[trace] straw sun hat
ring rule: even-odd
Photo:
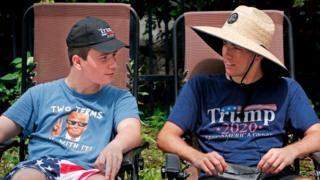
[[[205,42],[218,52],[217,49],[222,47],[222,40],[227,41],[233,44],[237,45],[264,57],[277,66],[272,66],[278,68],[281,72],[286,74],[288,72],[284,64],[274,55],[269,51],[272,41],[273,34],[275,30],[275,26],[271,18],[264,12],[260,10],[253,7],[248,7],[243,5],[236,8],[231,14],[225,23],[222,28],[206,26],[194,26],[192,27],[202,38]]]

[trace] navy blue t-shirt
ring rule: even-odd
[[[256,166],[260,159],[269,149],[283,146],[285,134],[285,129],[290,128],[300,134],[316,123],[320,122],[315,112],[312,108],[306,95],[301,87],[296,81],[286,78],[270,79],[264,78],[254,83],[244,87],[225,78],[225,75],[220,75],[197,76],[188,81],[184,86],[181,91],[174,107],[168,119],[180,127],[185,132],[193,132],[197,137],[200,150],[204,152],[216,151],[222,155],[227,162],[249,166]],[[243,112],[240,111],[244,107]]]

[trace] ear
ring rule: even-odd
[[[83,59],[81,57],[77,55],[73,55],[72,59],[73,65],[76,69],[81,70],[82,69],[81,65],[82,63],[81,59]]]

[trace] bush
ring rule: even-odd
[[[20,95],[21,94],[22,74],[22,58],[20,57],[16,57],[11,63],[14,67],[14,72],[3,75],[5,76],[0,77],[0,101],[2,105],[3,108],[8,107],[13,104]],[[35,66],[33,62],[33,57],[29,54],[31,53],[27,53],[27,68],[28,66],[27,72],[27,76],[28,78],[27,83],[31,83],[33,75],[32,71]]]

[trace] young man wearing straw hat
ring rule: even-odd
[[[289,176],[292,172],[289,167],[295,159],[320,150],[320,125],[318,117],[310,105],[307,97],[300,85],[295,81],[283,76],[287,74],[287,70],[283,63],[269,51],[275,27],[273,21],[266,13],[253,7],[239,6],[231,14],[222,28],[200,26],[192,27],[206,42],[214,48],[221,42],[223,62],[225,67],[225,74],[196,76],[187,82],[182,89],[174,107],[167,121],[158,136],[158,147],[165,151],[177,154],[197,168],[201,170],[200,177],[213,179],[219,175],[228,178],[235,178],[232,174],[242,175],[244,179],[256,178],[263,179],[280,179]],[[284,146],[286,133],[284,131],[290,127],[295,133],[301,135],[301,140],[292,144]],[[183,134],[192,132],[196,135],[199,146],[199,150],[185,143],[182,138]],[[293,179],[295,175],[289,177]]]
[[[140,128],[141,130],[136,100],[130,92],[110,85],[117,69],[116,58],[117,51],[126,46],[123,42],[117,39],[109,24],[101,19],[94,17],[87,17],[78,21],[71,29],[66,39],[71,67],[68,75],[64,78],[32,87],[19,98],[16,103],[0,116],[0,143],[21,133],[30,137],[28,149],[28,160],[19,163],[5,178],[14,180],[23,179],[51,180],[56,179],[115,179],[122,162],[123,154],[141,143]]]

